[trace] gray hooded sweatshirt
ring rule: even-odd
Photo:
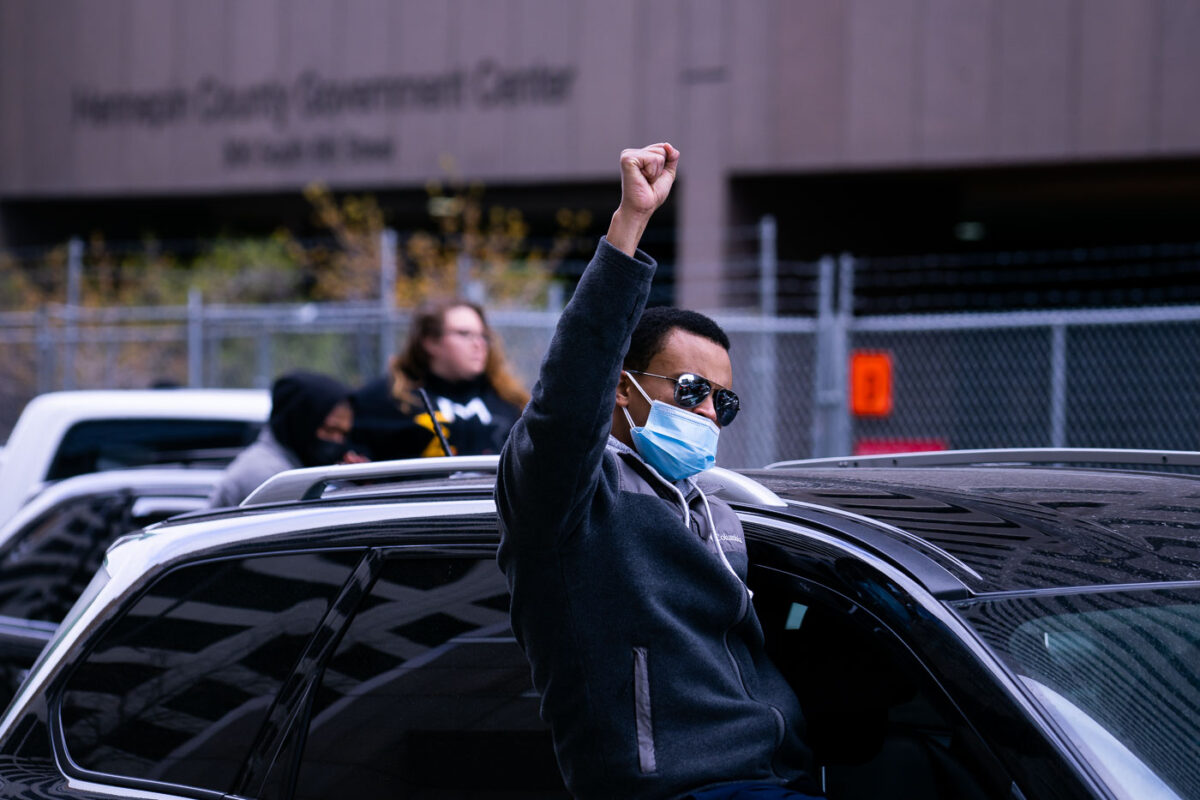
[[[656,263],[642,252],[632,259],[603,240],[558,324],[530,401],[502,452],[496,490],[502,537],[498,560],[510,587],[512,628],[528,659],[567,787],[577,798],[677,798],[703,787],[738,781],[788,782],[803,776],[811,758],[801,739],[802,719],[797,699],[765,654],[763,634],[745,585],[746,553],[740,524],[730,508],[687,482],[671,484],[610,435],[616,386],[631,334],[643,310]]]

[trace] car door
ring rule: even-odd
[[[547,728],[540,719],[527,665],[509,630],[507,588],[493,558],[498,537],[493,514],[397,521],[363,530],[330,531],[325,544],[310,544],[198,560],[175,567],[142,589],[83,647],[50,692],[33,704],[0,754],[0,783],[17,771],[48,779],[62,769],[75,787],[102,786],[169,797],[341,798],[400,797],[565,798]]]
[[[494,544],[446,544],[436,547],[402,547],[379,549],[377,575],[339,641],[329,646],[309,691],[298,703],[297,723],[273,751],[273,764],[259,784],[243,787],[250,796],[275,799],[322,800],[352,796],[360,800],[412,797],[429,798],[528,798],[532,800],[569,797],[559,776],[548,726],[541,720],[528,666],[509,628],[507,587],[494,561]],[[451,521],[454,531],[496,536],[493,519]]]
[[[142,587],[73,652],[50,688],[27,705],[0,753],[0,780],[12,784],[12,774],[66,777],[82,798],[92,786],[125,793],[147,792],[158,797],[221,797],[235,784],[283,688],[288,685],[315,638],[332,635],[360,596],[366,549],[361,547],[292,548],[207,557],[179,564]]]
[[[752,564],[749,581],[770,654],[801,700],[817,770],[830,800],[899,800],[910,797],[979,800],[1094,797],[973,655],[971,643],[957,640],[952,616],[918,582],[875,552],[833,532],[752,514],[743,514]]]

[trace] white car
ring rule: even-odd
[[[101,564],[106,549],[120,536],[175,515],[204,508],[209,494],[222,474],[221,470],[172,468],[110,471],[80,475],[58,481],[20,508],[0,529],[0,707],[6,704],[36,657]]]
[[[49,483],[85,473],[169,464],[222,466],[254,439],[270,412],[270,394],[265,390],[217,389],[169,389],[165,390],[95,390],[52,392],[33,398],[24,409],[0,455],[0,525]]]

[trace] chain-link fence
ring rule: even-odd
[[[733,232],[745,257],[726,263],[727,301],[754,311],[716,315],[731,337],[735,380],[745,411],[723,434],[719,462],[726,466],[756,466],[782,459],[919,449],[1057,446],[1200,449],[1200,304],[994,312],[966,289],[982,280],[980,271],[1007,275],[1013,264],[1043,266],[1069,262],[1067,275],[1133,285],[1132,293],[1103,294],[1108,300],[1138,296],[1137,275],[1189,285],[1200,244],[1081,250],[856,260],[848,255],[811,262],[776,260],[774,220],[767,218]],[[90,308],[75,304],[46,305],[35,312],[0,312],[0,437],[5,436],[26,401],[36,394],[62,388],[130,388],[163,385],[266,388],[277,374],[300,367],[327,372],[355,386],[378,375],[408,328],[409,312],[386,301],[249,305],[206,304],[194,289],[186,306]],[[557,318],[557,311],[489,311],[517,375],[532,384]],[[881,356],[889,368],[886,404],[872,413],[852,413],[850,364],[861,351]],[[970,313],[880,315],[888,290],[918,301],[944,283],[947,303],[965,303]],[[76,241],[60,267],[70,265],[67,298],[83,273],[82,245]],[[567,273],[578,274],[584,265],[569,262]],[[659,274],[673,276],[673,265],[663,264]],[[381,280],[380,297],[395,296]]]
[[[1200,449],[1200,306],[1077,311],[853,317],[825,302],[816,317],[717,316],[731,336],[736,389],[743,398],[744,412],[723,434],[719,462],[726,466],[752,466],[788,458],[900,449],[1047,446]],[[407,313],[369,304],[316,304],[250,307],[205,306],[195,302],[185,307],[98,309],[48,307],[38,312],[0,314],[0,404],[6,430],[32,395],[59,388],[139,388],[157,383],[222,387],[267,386],[278,373],[301,366],[334,374],[353,384],[376,376],[408,324]],[[553,312],[495,311],[489,315],[519,376],[532,382],[558,316]],[[892,408],[886,416],[855,416],[850,412],[848,356],[861,350],[887,354],[891,364]]]
[[[850,337],[854,348],[888,351],[894,366],[894,412],[884,418],[854,418],[853,441],[859,451],[872,444],[903,446],[913,442],[952,448],[1051,446],[1131,448],[1200,449],[1200,306],[1119,310],[856,319]]]

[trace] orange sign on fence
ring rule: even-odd
[[[892,381],[892,366],[890,353],[878,351],[856,351],[851,354],[850,369],[850,400],[851,410],[855,415],[877,417],[887,416],[891,413],[893,404]]]

